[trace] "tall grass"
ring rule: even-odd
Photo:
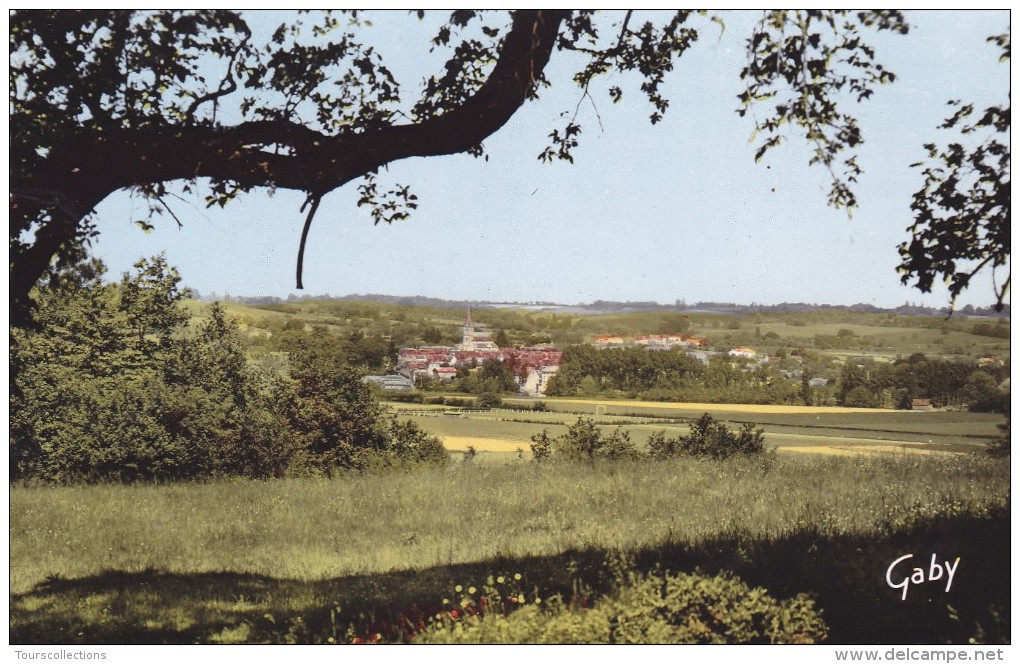
[[[730,532],[743,532],[755,538],[776,538],[808,525],[827,535],[883,533],[923,515],[973,512],[1008,503],[1009,465],[980,457],[934,458],[833,458],[781,457],[770,467],[756,460],[736,459],[725,463],[687,459],[665,462],[559,465],[518,462],[496,465],[456,464],[451,467],[372,476],[166,485],[50,487],[11,487],[11,592],[23,592],[49,577],[77,578],[109,571],[236,572],[306,580],[473,562],[495,557],[509,558],[555,554],[577,548],[634,549],[666,541],[693,541]]]

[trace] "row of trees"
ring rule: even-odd
[[[37,327],[12,330],[11,467],[11,478],[66,482],[177,480],[223,476],[276,477],[292,473],[331,473],[338,469],[421,461],[441,463],[447,458],[440,441],[409,425],[388,420],[340,348],[323,339],[291,354],[288,370],[261,370],[248,363],[235,324],[216,303],[205,319],[195,319],[180,305],[188,292],[181,288],[179,274],[160,256],[142,261],[118,283],[104,283],[104,266],[98,260],[83,262],[61,272],[55,285],[35,290]]]
[[[773,368],[767,365],[749,369],[744,363],[721,356],[711,356],[707,365],[679,349],[664,351],[650,351],[641,347],[598,349],[590,345],[573,345],[564,350],[558,374],[551,381],[546,393],[552,396],[593,396],[605,394],[651,399],[724,403],[800,403],[803,398],[800,384],[785,379]]]
[[[680,350],[650,351],[639,347],[600,349],[587,345],[575,345],[565,349],[558,374],[551,382],[547,392],[550,396],[623,396],[657,400],[694,401],[712,403],[753,403],[757,404],[814,403],[819,389],[810,387],[810,378],[817,373],[803,365],[800,380],[787,379],[771,364],[756,366],[722,355],[711,356],[706,365]],[[847,407],[887,407],[910,408],[913,398],[931,398],[937,405],[964,407],[980,412],[1005,412],[1010,392],[999,387],[1008,376],[1008,367],[989,366],[981,367],[968,363],[932,359],[916,354],[908,358],[889,364],[871,362],[865,365],[849,362],[842,367],[835,388],[827,388],[826,396]]]
[[[837,387],[836,397],[840,404],[852,407],[892,406],[905,409],[911,408],[912,399],[929,398],[938,406],[966,406],[970,411],[1006,413],[1008,408],[1009,392],[998,387],[1009,374],[1008,368],[991,366],[976,368],[973,364],[945,361],[917,354],[890,364],[873,363],[863,366],[848,361],[842,368]]]

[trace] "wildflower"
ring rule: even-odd
[[[505,578],[502,576],[500,576],[496,578],[496,582],[500,584],[504,583],[505,582]]]
[[[459,612],[455,609],[450,612],[450,614],[451,618],[455,620],[459,619]]]
[[[541,604],[542,600],[541,599],[536,597],[534,601],[535,604]]]
[[[521,594],[519,594],[518,599],[517,597],[519,603],[525,603],[525,597],[523,593]]]
[[[444,605],[446,605],[450,604],[450,600],[445,598],[442,601],[443,606]]]
[[[462,592],[463,588],[463,586],[459,584],[454,587],[456,592]]]
[[[364,640],[360,637],[355,637],[352,642],[354,644],[363,644]]]
[[[477,589],[473,586],[472,586],[468,588],[468,594],[472,594],[473,595],[476,591]]]
[[[514,575],[514,579],[518,581],[519,581],[522,579],[522,575],[519,573],[515,573]]]

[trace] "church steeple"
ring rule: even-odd
[[[489,351],[498,350],[498,346],[493,343],[483,325],[475,324],[471,315],[470,305],[467,309],[465,320],[463,327],[463,337],[462,342],[459,347],[460,350],[481,351]]]

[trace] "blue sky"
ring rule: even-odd
[[[683,57],[664,85],[671,104],[663,122],[652,127],[646,119],[652,110],[633,85],[625,90],[624,103],[612,105],[604,90],[626,79],[608,76],[592,91],[595,103],[582,102],[578,117],[585,127],[573,163],[541,164],[537,158],[551,129],[561,126],[560,112],[575,110],[582,93],[568,81],[574,70],[564,53],[555,53],[546,72],[555,84],[486,143],[488,162],[467,155],[398,161],[380,176],[380,184],[411,184],[421,204],[410,221],[374,226],[367,209],[357,207],[355,182],[325,197],[312,228],[305,260],[305,293],[422,295],[453,299],[579,302],[602,300],[804,302],[896,306],[908,301],[943,307],[949,300],[944,290],[926,296],[899,283],[897,245],[908,237],[910,199],[923,180],[909,164],[923,158],[923,143],[949,139],[935,128],[949,113],[945,101],[960,97],[981,106],[1005,102],[1009,89],[1009,65],[997,63],[998,51],[984,38],[1009,30],[1008,11],[987,12],[908,12],[910,35],[874,37],[879,59],[899,77],[856,110],[866,142],[858,160],[864,171],[856,190],[860,204],[853,217],[826,206],[827,173],[809,165],[806,146],[793,139],[755,165],[752,120],[736,114],[745,36],[759,12],[728,12],[724,32],[706,21],[700,42]],[[206,209],[199,196],[172,205],[184,228],[165,217],[146,235],[132,222],[144,216],[145,202],[124,192],[110,197],[98,209],[100,237],[94,249],[117,276],[139,258],[164,251],[188,284],[205,293],[285,296],[294,291],[294,266],[303,218],[301,192],[252,193],[221,209]],[[400,80],[422,80],[428,60],[425,26],[396,13],[376,16],[365,38],[376,44]],[[983,306],[994,302],[989,276],[979,276],[958,303]],[[268,26],[280,17],[263,15],[257,21]]]

